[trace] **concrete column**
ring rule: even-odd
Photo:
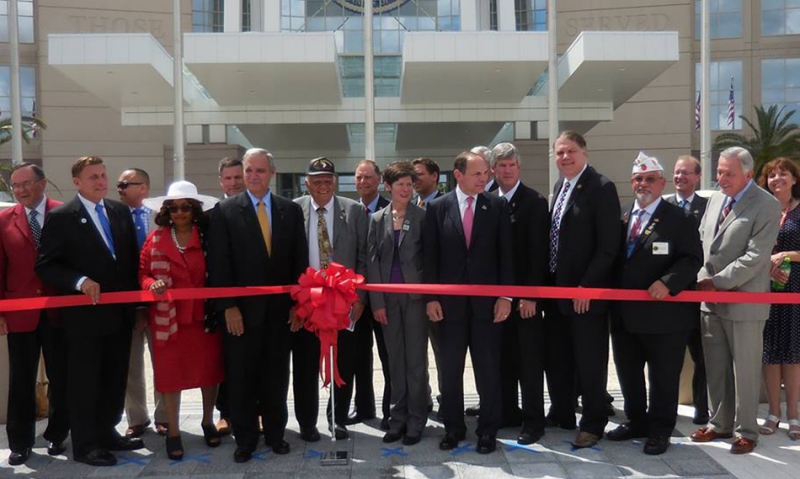
[[[290,1],[288,0],[263,0],[262,5],[262,24],[264,32],[281,32],[281,1]]]
[[[242,29],[242,0],[224,0],[224,32],[229,33],[239,33]]]
[[[514,0],[497,0],[497,13],[498,31],[516,31],[515,10]]]
[[[479,30],[479,5],[482,0],[460,0],[461,29],[463,31],[474,31]]]

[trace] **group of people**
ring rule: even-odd
[[[695,157],[680,156],[673,171],[676,194],[662,197],[667,180],[660,160],[642,153],[633,161],[630,185],[634,203],[622,209],[615,185],[589,165],[586,140],[576,132],[563,132],[553,143],[560,177],[550,202],[520,181],[521,157],[512,143],[462,152],[453,161],[454,190],[443,195],[439,189],[440,167],[429,158],[394,162],[381,169],[373,160],[360,161],[354,174],[359,201],[336,195],[338,173],[329,158],[311,159],[306,172],[307,195],[292,200],[273,194],[269,187],[277,168],[271,152],[256,148],[219,163],[222,199],[200,194],[187,180],[173,183],[164,197],[150,197],[148,173],[138,169],[125,170],[116,182],[121,202],[108,199],[106,168],[100,157],[81,157],[71,167],[77,196],[63,205],[45,195],[47,180],[41,168],[27,162],[14,167],[10,185],[19,204],[0,214],[0,298],[85,293],[93,305],[0,315],[0,333],[8,333],[11,374],[8,421],[10,464],[22,464],[30,457],[35,435],[34,392],[40,349],[50,378],[50,416],[45,436],[48,455],[62,454],[70,432],[74,460],[97,466],[115,465],[113,451],[143,448],[140,437],[150,424],[144,385],[144,342],[148,343],[154,370],[156,431],[165,436],[168,457],[183,458],[179,419],[180,392],[200,387],[203,401],[202,430],[207,447],[217,447],[226,432],[235,435],[235,462],[250,461],[261,436],[276,455],[291,452],[286,437],[290,375],[301,440],[318,441],[320,339],[306,329],[289,294],[170,301],[162,294],[176,288],[293,285],[307,268],[326,269],[333,261],[364,275],[370,284],[484,285],[492,296],[455,295],[432,287],[424,295],[359,291],[351,312],[351,326],[338,333],[337,367],[344,384],[335,386],[327,410],[329,432],[338,439],[348,438],[347,426],[376,417],[372,348],[376,342],[384,378],[382,413],[383,442],[411,446],[421,441],[434,401],[428,375],[428,342],[432,346],[438,374],[438,416],[445,428],[438,447],[451,450],[466,438],[463,379],[467,350],[471,354],[478,394],[477,453],[493,453],[499,428],[519,427],[519,444],[539,442],[548,427],[578,430],[572,446],[591,447],[603,437],[616,441],[645,438],[645,454],[665,453],[676,422],[680,374],[687,345],[695,362],[694,392],[696,442],[736,436],[730,452],[747,454],[757,445],[758,434],[775,433],[780,419],[781,380],[786,385],[790,437],[800,437],[797,409],[800,381],[795,306],[705,302],[700,304],[657,301],[685,290],[768,292],[772,281],[800,291],[800,273],[779,268],[785,260],[800,261],[800,171],[790,159],[777,159],[764,167],[760,187],[753,181],[753,158],[742,147],[722,151],[716,174],[720,189],[707,200],[695,193],[702,171]],[[610,334],[627,420],[608,432],[607,376]],[[509,297],[504,286],[576,287],[572,300]],[[589,299],[579,288],[644,289],[653,301],[604,301]],[[104,304],[99,293],[143,290],[156,294],[154,303]],[[761,428],[756,420],[763,362],[771,413]],[[123,436],[115,429],[125,410],[129,428]],[[545,412],[544,377],[552,406]],[[221,420],[212,421],[215,403]]]

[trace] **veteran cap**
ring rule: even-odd
[[[646,173],[654,171],[664,171],[663,167],[662,167],[657,158],[648,156],[643,152],[640,151],[637,158],[633,162],[632,174],[637,174]]]
[[[322,175],[326,174],[329,175],[336,175],[334,164],[333,165],[332,161],[324,157],[320,157],[311,160],[307,169],[307,176],[311,176]]]

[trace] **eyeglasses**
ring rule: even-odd
[[[122,190],[126,189],[130,186],[136,186],[145,184],[142,182],[135,182],[121,181],[117,183],[117,189]]]
[[[635,183],[641,183],[645,182],[648,184],[654,184],[659,178],[651,176],[649,177],[637,176],[632,178]]]
[[[21,183],[15,183],[10,185],[11,190],[20,190],[27,189],[37,182],[42,180],[28,180]]]
[[[173,214],[178,212],[179,211],[186,213],[191,212],[192,210],[192,206],[188,204],[185,204],[181,205],[171,205],[167,207],[168,211]]]

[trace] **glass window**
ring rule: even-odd
[[[761,7],[761,32],[762,36],[770,36],[800,34],[800,0],[762,0]]]
[[[493,31],[498,31],[497,5],[497,0],[490,0],[489,5],[489,29]]]
[[[242,32],[248,32],[252,30],[251,15],[251,0],[242,0]]]
[[[742,35],[742,15],[741,0],[709,0],[710,26],[710,36],[712,39],[717,38],[740,38]],[[701,21],[702,8],[700,0],[695,0],[695,35],[696,39],[701,39],[702,19]]]
[[[21,104],[21,112],[23,116],[36,116],[36,71],[35,67],[29,66],[20,66],[20,82]],[[0,119],[6,118],[10,118],[11,112],[11,95],[10,66],[3,64],[0,68]]]
[[[742,122],[739,117],[742,113],[743,96],[742,77],[742,61],[727,61],[711,62],[710,69],[711,73],[710,84],[710,118],[712,130],[742,130]],[[701,82],[701,66],[699,61],[696,65],[695,100],[699,94]],[[731,94],[733,98],[734,114],[733,124],[729,123],[729,110],[731,102]]]
[[[515,7],[516,31],[547,31],[547,12],[545,0],[514,0]]]
[[[398,97],[400,93],[400,77],[402,61],[402,57],[396,55],[390,56],[374,56],[374,91],[376,97]],[[339,63],[343,88],[343,96],[348,97],[364,97],[364,56],[342,56]]]
[[[794,111],[800,112],[800,58],[789,58],[785,59],[762,59],[762,104],[765,108],[774,105],[786,108],[785,112]]]
[[[224,32],[224,0],[192,0],[192,32]],[[248,23],[249,21],[249,3],[248,5]],[[243,21],[244,19],[244,4],[243,6]]]
[[[20,43],[34,43],[34,29],[33,14],[34,16],[33,0],[18,0],[18,37]],[[0,42],[9,42],[8,21],[8,1],[2,0],[0,3]]]

